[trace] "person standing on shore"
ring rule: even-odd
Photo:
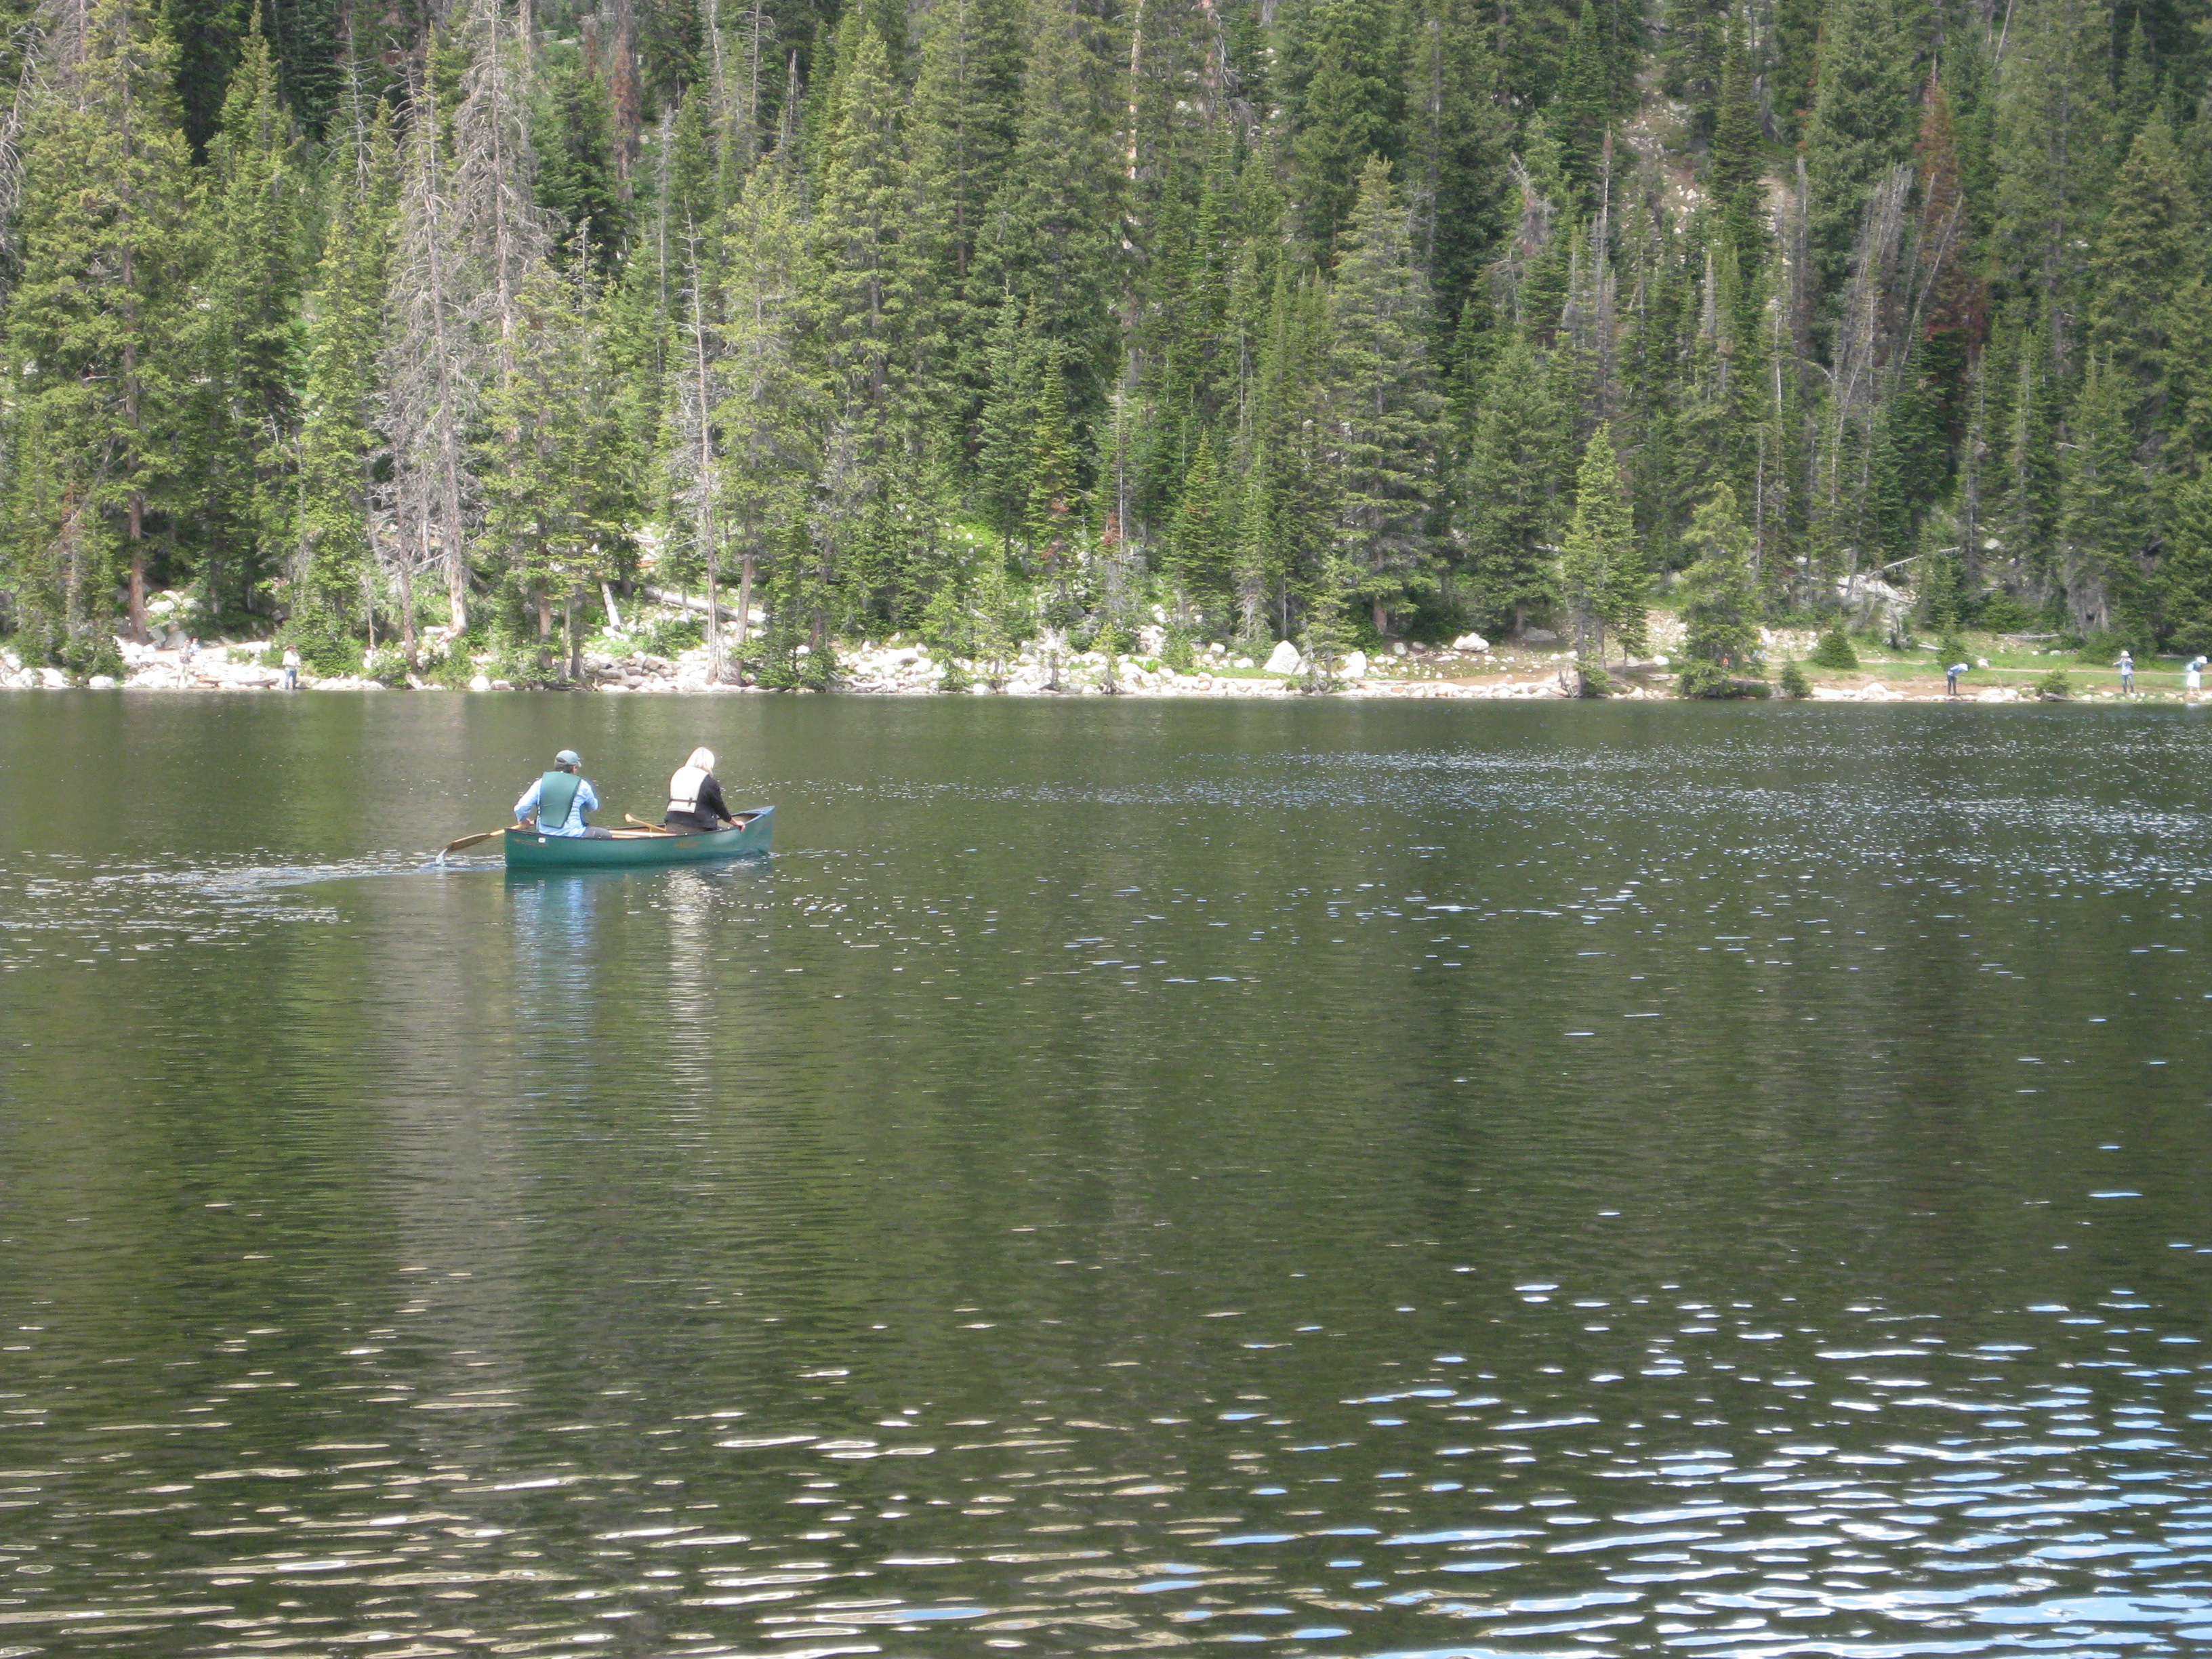
[[[2191,702],[2197,701],[2202,684],[2202,672],[2207,665],[2208,659],[2201,654],[2190,660],[2185,668],[2185,701]]]
[[[2121,687],[2124,696],[2132,696],[2134,692],[2135,666],[2130,653],[2124,649],[2116,665],[2121,678]]]
[[[555,768],[533,783],[515,805],[514,815],[517,824],[530,823],[534,817],[538,831],[544,836],[567,838],[612,839],[611,831],[587,824],[586,812],[600,808],[600,801],[590,783],[580,775],[580,758],[574,750],[563,750],[556,756]]]
[[[1947,696],[1955,699],[1959,695],[1959,683],[1961,676],[1970,671],[1970,664],[1961,661],[1950,665],[1946,669],[1947,688]]]
[[[301,659],[295,646],[287,645],[282,659],[283,690],[295,690],[298,689],[299,674],[301,665]]]

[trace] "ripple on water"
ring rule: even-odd
[[[2114,724],[2062,781],[2045,730],[1982,729],[1938,751],[1895,722],[1759,714],[1610,745],[1366,715],[1352,744],[1042,751],[1009,740],[860,759],[812,799],[824,832],[753,874],[523,884],[384,857],[277,866],[243,847],[192,867],[1,855],[0,1186],[0,1654],[1060,1654],[1189,1645],[1360,1656],[2191,1653],[2212,1639],[2212,1500],[2203,1453],[2202,1016],[2191,787],[2212,739]],[[72,970],[144,955],[129,988]]]

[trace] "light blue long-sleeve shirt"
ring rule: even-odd
[[[580,779],[567,820],[558,827],[542,823],[538,826],[540,833],[550,836],[581,837],[587,829],[586,812],[599,809],[600,802],[588,781]],[[514,807],[515,822],[529,823],[538,807],[543,779],[535,779]]]

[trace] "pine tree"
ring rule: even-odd
[[[1578,199],[1587,204],[1596,185],[1602,157],[1607,149],[1615,108],[1611,86],[1607,35],[1613,9],[1609,0],[1584,0],[1562,70],[1559,90],[1550,109],[1552,131],[1560,146],[1565,173]]]
[[[1796,142],[1809,123],[1817,93],[1816,70],[1824,7],[1821,0],[1777,0],[1773,10],[1773,68],[1769,82],[1772,106],[1783,137]]]
[[[2003,272],[2039,294],[2047,311],[2071,307],[2081,276],[2082,251],[2111,166],[2107,157],[2112,118],[2110,16],[2101,0],[2025,0],[2009,40],[1996,110],[1996,244]]]
[[[1191,463],[1179,489],[1166,566],[1181,594],[1202,605],[1225,595],[1229,590],[1231,548],[1233,528],[1211,434],[1202,429]]]
[[[246,606],[277,568],[290,539],[288,523],[296,496],[289,479],[295,423],[295,316],[300,293],[295,252],[303,191],[287,161],[291,138],[278,101],[274,61],[256,21],[246,37],[211,151],[211,185],[207,198],[210,258],[198,310],[202,374],[189,442],[198,481],[199,583],[213,610]]]
[[[2057,380],[2051,368],[2049,339],[2039,331],[2024,330],[2001,339],[1992,349],[1997,418],[1993,435],[1992,501],[1987,521],[2012,572],[2011,586],[2033,592],[2039,602],[2060,583],[2057,553],[2061,504],[2058,428],[2060,408]]]
[[[1233,552],[1238,638],[1249,647],[1257,647],[1273,636],[1269,625],[1269,611],[1279,607],[1285,577],[1283,543],[1275,520],[1275,497],[1268,443],[1262,438],[1253,444],[1238,501]]]
[[[176,418],[193,373],[186,310],[195,248],[188,216],[188,154],[173,100],[173,50],[161,21],[139,0],[98,0],[87,17],[71,93],[44,101],[29,137],[18,222],[22,264],[7,321],[10,393],[28,435],[13,482],[12,535],[24,632],[34,651],[84,672],[112,663],[115,583],[125,580],[130,627],[143,636],[149,516],[178,506]]]
[[[378,453],[378,359],[398,179],[398,160],[387,106],[369,116],[355,99],[343,112],[350,167],[341,175],[308,307],[299,454],[299,491],[290,636],[312,664],[334,672],[355,664],[353,618],[363,617],[362,634],[373,634],[375,561],[370,530]]]
[[[209,145],[221,127],[229,81],[240,60],[247,22],[259,33],[258,11],[241,7],[236,0],[166,0],[161,11],[175,49],[174,88],[183,131],[195,162],[205,161]]]
[[[600,274],[611,275],[627,239],[631,209],[616,166],[613,114],[606,87],[581,59],[558,77],[544,113],[535,147],[539,159],[535,184],[537,203],[556,217],[563,237],[585,236]]]
[[[970,439],[987,375],[987,343],[1000,308],[1000,291],[988,285],[979,270],[978,248],[1013,155],[1021,102],[1022,54],[1018,9],[1008,0],[946,0],[931,11],[912,107],[908,234],[915,245],[917,315],[913,328],[921,358],[932,367],[923,389],[931,404],[963,444]]]
[[[1404,180],[1413,210],[1414,258],[1448,317],[1456,319],[1504,231],[1510,124],[1498,104],[1498,66],[1490,46],[1486,17],[1472,0],[1426,0],[1416,23],[1407,93]]]
[[[1468,548],[1466,568],[1474,615],[1486,627],[1517,635],[1530,622],[1548,616],[1560,597],[1551,542],[1555,532],[1563,456],[1571,453],[1571,425],[1553,397],[1546,365],[1523,337],[1516,337],[1500,354],[1486,384],[1461,491]]]
[[[2090,345],[2154,407],[2162,400],[2172,331],[2171,306],[2189,276],[2200,274],[2203,249],[2194,195],[2187,185],[2170,129],[2162,116],[2154,114],[2135,138],[2129,157],[2113,182],[2091,270],[2095,295],[2090,328]]]
[[[1759,640],[1757,585],[1750,564],[1751,534],[1742,522],[1734,492],[1721,483],[1697,509],[1684,541],[1693,559],[1683,573],[1674,592],[1686,625],[1685,659],[1677,689],[1686,698],[1732,696],[1736,678],[1755,672]]]
[[[629,494],[638,469],[627,447],[617,398],[610,383],[600,329],[600,297],[590,269],[588,244],[580,236],[566,269],[543,261],[530,272],[514,301],[518,340],[513,372],[484,399],[487,437],[481,474],[485,505],[483,540],[505,576],[545,619],[556,601],[565,615],[567,678],[580,672],[577,618],[589,595],[616,572],[635,520]]]
[[[885,45],[856,9],[842,32],[837,82],[832,94],[812,226],[816,253],[810,295],[814,329],[842,420],[859,434],[866,464],[880,467],[902,435],[893,428],[906,404],[904,336],[913,302],[913,274],[902,238],[907,186],[904,156]]]
[[[1015,152],[980,241],[976,271],[988,291],[1024,296],[1038,334],[1060,343],[1066,360],[1070,410],[1086,421],[1099,405],[1115,356],[1116,334],[1108,303],[1115,276],[1121,188],[1099,104],[1091,88],[1091,62],[1080,21],[1068,0],[1041,0],[1031,15],[1032,46],[1026,64]]]
[[[727,275],[717,380],[725,394],[715,415],[723,444],[715,501],[739,564],[738,651],[743,653],[757,576],[801,519],[814,458],[817,391],[801,355],[807,314],[803,290],[805,236],[791,180],[779,168],[756,170],[730,216],[725,261]]]
[[[1393,74],[1391,14],[1376,0],[1308,0],[1297,15],[1293,42],[1286,54],[1293,72],[1289,87],[1291,190],[1303,229],[1321,263],[1328,263],[1337,235],[1352,219],[1362,171],[1372,156],[1395,159],[1402,88]]]
[[[1687,103],[1691,112],[1690,137],[1693,146],[1710,143],[1714,137],[1722,101],[1722,85],[1734,8],[1725,0],[1666,0],[1659,52],[1662,66],[1660,85],[1669,96]]]
[[[1725,235],[1734,246],[1739,262],[1747,266],[1757,262],[1765,241],[1760,223],[1764,179],[1764,149],[1752,63],[1739,23],[1731,11],[1723,31],[1711,160],[1711,185]]]
[[[2085,634],[2111,630],[2138,647],[2148,647],[2156,629],[2142,562],[2148,550],[2151,524],[2148,487],[2135,459],[2126,415],[2134,395],[2124,377],[2093,358],[2069,414],[2061,471],[2063,491],[2061,535],[2065,557],[2063,571],[2069,603],[2079,629]]]
[[[1650,575],[1635,527],[1608,426],[1601,422],[1587,442],[1578,471],[1577,500],[1561,556],[1561,578],[1565,599],[1575,619],[1578,655],[1601,661],[1608,632],[1625,652],[1633,653],[1644,645]]]
[[[1036,418],[1031,429],[1025,474],[1028,488],[1026,528],[1032,552],[1046,571],[1058,574],[1072,558],[1083,521],[1073,438],[1068,418],[1066,375],[1060,342],[1046,341],[1036,365]]]
[[[1435,501],[1443,402],[1428,356],[1431,324],[1427,286],[1412,262],[1406,215],[1386,162],[1374,157],[1361,172],[1359,192],[1328,300],[1331,340],[1327,385],[1328,447],[1336,503],[1335,544],[1351,586],[1346,594],[1368,605],[1377,633],[1389,635],[1390,617],[1431,584],[1429,520]]]
[[[1975,221],[1970,203],[1948,88],[1943,80],[1933,79],[1924,100],[1915,165],[1921,195],[1916,252],[1923,294],[1923,347],[1948,402],[1962,396],[1967,355],[1979,343],[1985,319],[1986,291],[1975,266]]]
[[[1011,293],[1002,301],[984,352],[986,386],[978,420],[978,483],[987,518],[1004,539],[1018,536],[1024,525],[1028,501],[1031,440],[1036,422],[1041,367],[1044,351],[1028,306]]]
[[[2212,470],[2202,471],[2182,484],[2174,494],[2168,515],[2166,556],[2160,568],[2160,604],[2171,650],[2191,654],[2212,653]]]
[[[1805,137],[1814,251],[1827,287],[1840,288],[1868,192],[1879,179],[1911,154],[1918,84],[1914,47],[1898,12],[1898,0],[1834,0],[1825,28],[1819,64],[1819,89]]]

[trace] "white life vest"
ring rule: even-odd
[[[686,766],[677,770],[672,776],[668,811],[696,814],[699,793],[710,774],[702,768]]]

